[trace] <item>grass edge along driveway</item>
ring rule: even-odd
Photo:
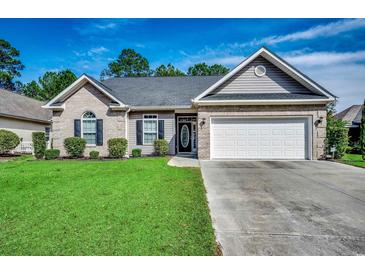
[[[108,161],[79,161],[75,160],[53,161],[38,161],[25,158],[0,164],[0,255],[215,255],[216,245],[200,169],[196,168],[180,168],[167,166],[168,158],[148,158]]]

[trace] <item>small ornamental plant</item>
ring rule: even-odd
[[[19,137],[14,132],[6,130],[0,129],[0,154],[4,154],[14,149],[19,145],[20,141]]]
[[[82,138],[78,137],[69,137],[64,140],[64,146],[67,153],[70,157],[74,158],[78,158],[83,157],[84,152],[86,145],[86,140]]]
[[[169,150],[169,146],[167,141],[164,139],[159,139],[154,141],[154,150],[156,155],[161,156],[166,156]]]
[[[141,157],[142,150],[138,148],[136,148],[132,150],[132,156],[136,158],[139,157]]]
[[[53,160],[59,157],[60,153],[60,150],[56,149],[48,149],[46,150],[45,151],[45,159],[48,160]]]
[[[89,158],[92,159],[98,159],[99,157],[99,151],[92,150],[94,151],[90,151],[89,154]]]
[[[112,158],[123,158],[126,154],[128,142],[127,139],[123,138],[113,138],[108,140],[108,146],[109,156]]]
[[[46,146],[46,142],[45,133],[43,132],[33,132],[32,135],[33,148],[34,154],[37,159],[41,159],[45,156]]]

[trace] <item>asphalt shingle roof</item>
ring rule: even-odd
[[[357,127],[361,123],[362,111],[363,105],[353,105],[348,108],[340,112],[335,115],[336,118],[339,119],[346,121],[351,125]]]
[[[9,91],[2,89],[0,89],[0,115],[29,119],[33,120],[48,121],[51,119],[51,111],[40,107],[45,103],[40,101]]]
[[[181,76],[179,77],[139,77],[117,78],[112,78],[102,81],[101,84],[107,87],[109,92],[118,99],[127,105],[138,106],[191,106],[191,100],[200,94],[224,76]]]

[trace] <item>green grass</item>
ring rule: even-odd
[[[152,158],[132,159],[125,161],[79,161],[75,160],[53,161],[37,161],[26,157],[21,159],[0,164],[0,255],[214,255],[216,247],[215,240],[201,176],[200,169],[168,167],[166,158]]]
[[[345,154],[344,157],[343,157],[339,160],[338,161],[345,164],[352,165],[358,167],[365,167],[365,162],[360,154]]]

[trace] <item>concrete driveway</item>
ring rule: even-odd
[[[365,255],[365,170],[331,162],[315,161],[201,161],[201,166],[214,226],[218,240],[222,246],[224,255]]]

